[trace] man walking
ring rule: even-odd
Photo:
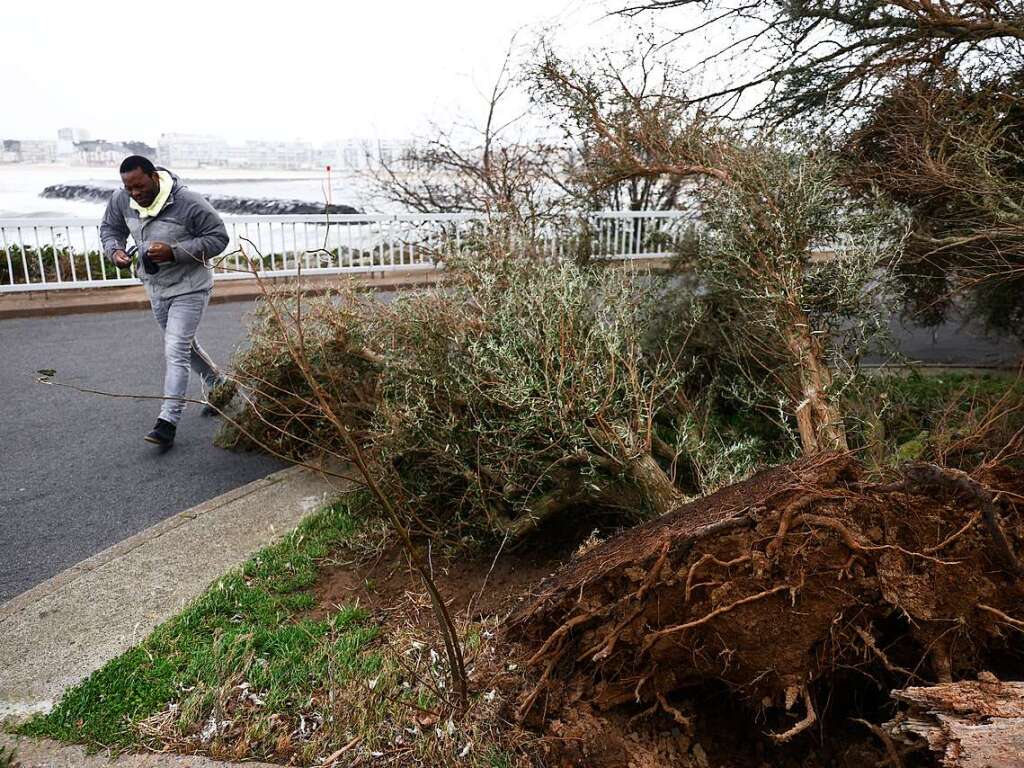
[[[107,206],[100,229],[104,255],[119,268],[131,267],[132,258],[126,250],[127,236],[131,236],[135,244],[137,258],[135,272],[144,284],[156,319],[163,330],[165,363],[164,398],[156,425],[144,438],[166,450],[172,446],[178,423],[183,412],[191,367],[201,378],[209,391],[222,379],[219,371],[197,342],[196,331],[211,294],[213,282],[208,260],[220,254],[228,244],[229,238],[223,220],[203,197],[184,186],[177,177],[164,168],[158,168],[147,158],[133,154],[121,163],[120,172],[123,188],[113,194]],[[203,413],[212,414],[214,410],[207,405]]]

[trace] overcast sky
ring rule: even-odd
[[[493,81],[513,34],[528,42],[542,28],[558,28],[557,37],[569,50],[630,37],[621,20],[605,17],[603,0],[372,0],[359,2],[179,0],[37,1],[7,0],[0,11],[0,85],[4,106],[0,113],[0,138],[55,138],[59,126],[88,128],[94,138],[156,140],[162,132],[218,134],[234,141],[248,138],[326,140],[369,137],[403,137],[423,132],[431,119],[444,123],[457,114],[479,113],[483,92]]]

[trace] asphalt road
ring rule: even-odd
[[[148,310],[104,314],[6,320],[0,322],[0,603],[102,550],[170,516],[283,467],[280,462],[259,454],[227,452],[211,444],[218,420],[199,416],[199,406],[187,406],[173,450],[161,455],[141,438],[153,426],[160,406],[157,401],[108,398],[35,383],[37,369],[55,368],[58,381],[110,392],[160,395],[163,376],[162,342],[158,327]],[[211,305],[200,327],[199,340],[218,363],[224,365],[244,336],[243,316],[251,304]],[[199,382],[193,377],[191,396],[200,392]]]
[[[160,394],[163,366],[160,333],[148,310],[105,314],[0,321],[0,604],[87,557],[174,514],[280,468],[283,464],[262,455],[222,451],[211,444],[217,420],[201,417],[195,405],[186,410],[173,451],[163,455],[141,440],[156,419],[157,402],[108,398],[35,383],[37,369],[55,368],[57,380],[103,391],[136,394]],[[902,352],[913,360],[942,365],[1011,365],[1024,356],[1020,343],[986,337],[981,331],[953,323],[936,330],[893,325]],[[243,318],[251,303],[211,305],[200,328],[200,340],[217,362],[224,365],[244,338]]]
[[[1024,359],[1024,345],[1012,338],[988,336],[978,324],[969,324],[954,320],[936,328],[923,328],[910,325],[894,320],[889,327],[898,350],[907,360],[928,365],[994,367],[1016,368]],[[883,362],[884,358],[878,355],[867,355],[864,361],[869,364]]]

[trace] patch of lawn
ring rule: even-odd
[[[349,498],[315,513],[278,544],[261,551],[239,568],[220,579],[178,615],[157,628],[142,644],[113,660],[68,692],[52,712],[21,725],[19,733],[88,743],[94,746],[124,748],[140,743],[139,723],[161,712],[172,712],[186,731],[192,718],[206,718],[212,706],[224,704],[229,694],[242,692],[244,701],[285,717],[307,704],[310,691],[339,676],[367,674],[379,665],[379,659],[365,650],[377,633],[364,612],[349,606],[318,622],[299,618],[314,603],[311,595],[301,591],[314,583],[320,562],[355,533],[358,524],[350,509],[357,501]]]
[[[905,461],[942,459],[970,466],[987,452],[999,450],[1024,423],[1024,381],[1008,376],[953,373],[925,375],[914,373],[909,375],[885,374],[865,378],[848,399],[848,424],[851,447],[868,449],[868,455],[875,465],[891,465]]]

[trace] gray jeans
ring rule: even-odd
[[[207,389],[211,388],[220,380],[220,371],[196,341],[196,332],[203,313],[210,299],[211,291],[205,290],[165,298],[149,295],[154,315],[164,332],[164,351],[166,367],[164,385],[164,399],[159,418],[177,424],[184,409],[191,369],[199,375]]]

